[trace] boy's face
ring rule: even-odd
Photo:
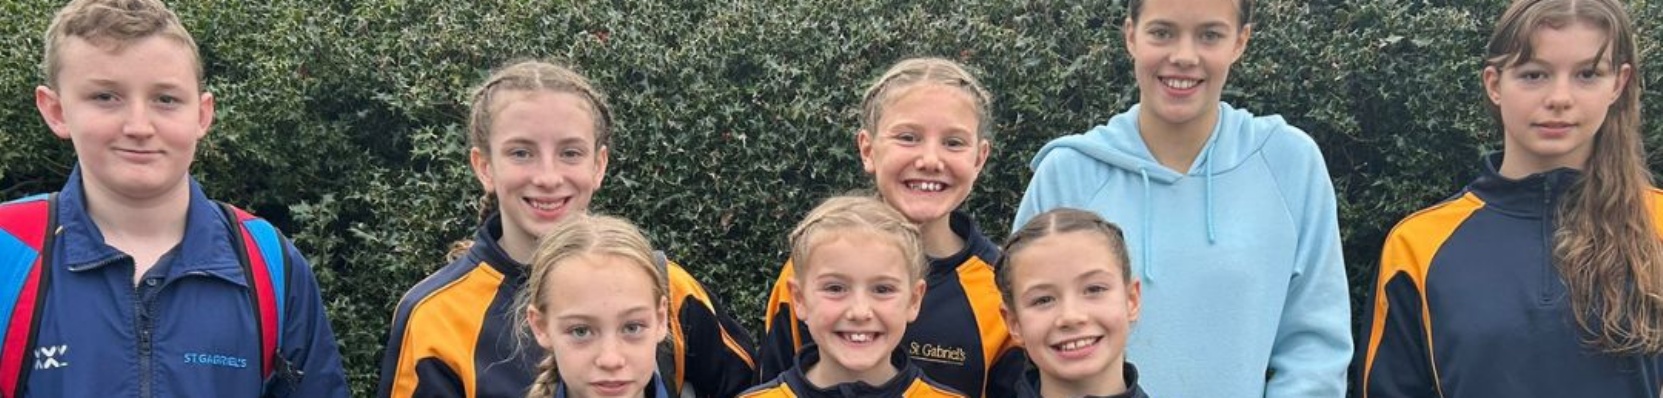
[[[914,223],[923,224],[944,218],[960,205],[970,193],[990,151],[989,143],[978,136],[978,114],[971,96],[961,89],[939,84],[923,84],[903,88],[884,108],[876,131],[861,130],[857,135],[857,143],[865,171],[874,178],[876,187],[883,199]]]
[[[906,258],[896,244],[881,237],[845,232],[833,232],[824,241],[810,249],[809,262],[800,266],[798,277],[788,281],[793,300],[793,309],[799,319],[805,322],[819,349],[821,360],[810,372],[841,382],[861,380],[877,386],[891,378],[896,370],[889,362],[891,353],[903,337],[907,324],[917,317],[924,291],[924,280],[915,280],[910,276]]]
[[[546,275],[544,313],[528,308],[527,319],[539,344],[555,356],[560,378],[568,390],[578,397],[640,397],[657,367],[657,346],[668,333],[666,306],[653,293],[654,281],[635,264],[621,257],[602,255],[584,255],[568,259]]]
[[[195,71],[195,55],[183,44],[157,35],[130,42],[119,51],[97,45],[76,36],[63,41],[58,54],[61,64],[55,88],[36,87],[36,106],[48,125],[58,137],[71,140],[83,172],[83,180],[89,190],[138,201],[175,193],[189,186],[186,177],[198,142],[207,132],[213,120],[214,99],[211,94],[201,92]]]
[[[608,157],[606,148],[597,148],[594,114],[585,100],[577,94],[540,90],[502,93],[492,106],[495,116],[490,127],[490,154],[474,147],[470,155],[471,164],[484,189],[497,195],[502,217],[504,246],[512,249],[510,253],[531,251],[537,239],[567,215],[585,211],[604,177]]]
[[[1103,394],[1106,387],[1093,384],[1120,381],[1125,347],[1131,324],[1138,317],[1140,286],[1135,280],[1129,285],[1123,282],[1122,266],[1109,250],[1107,239],[1096,232],[1076,231],[1047,236],[1034,241],[1011,257],[1013,308],[1005,308],[1005,318],[1013,337],[1025,347],[1028,355],[1045,376],[1044,385],[1072,385],[1085,388],[1077,391]]]

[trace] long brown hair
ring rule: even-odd
[[[1614,0],[1516,0],[1504,13],[1489,42],[1485,66],[1499,69],[1518,66],[1533,59],[1531,37],[1535,30],[1580,22],[1603,28],[1609,41],[1597,59],[1608,59],[1613,72],[1627,64],[1631,71],[1619,94],[1593,138],[1592,152],[1584,169],[1585,177],[1572,188],[1569,199],[1558,210],[1559,226],[1555,234],[1554,255],[1569,292],[1573,313],[1580,328],[1588,334],[1585,342],[1608,354],[1663,354],[1663,244],[1652,218],[1651,203],[1654,188],[1646,163],[1641,132],[1641,69],[1632,22],[1623,5]],[[1499,107],[1486,101],[1493,117],[1500,121]]]

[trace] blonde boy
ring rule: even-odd
[[[189,171],[198,141],[207,134],[214,117],[214,97],[202,87],[203,69],[195,42],[172,11],[157,0],[75,0],[59,11],[48,28],[43,66],[46,82],[35,90],[37,108],[55,135],[73,144],[78,161],[65,186],[43,207],[56,222],[40,253],[40,265],[0,262],[10,272],[33,269],[42,274],[36,315],[27,321],[9,318],[11,329],[29,322],[36,330],[31,340],[9,332],[0,359],[33,353],[18,374],[6,374],[10,396],[95,397],[113,396],[346,397],[348,393],[337,350],[314,278],[303,256],[273,229],[259,230],[273,243],[265,253],[249,253],[243,238],[252,234],[238,222],[264,222],[207,198]],[[276,271],[257,281],[249,257],[272,258]],[[0,207],[11,212],[43,199],[27,199]],[[264,293],[275,302],[255,298]]]

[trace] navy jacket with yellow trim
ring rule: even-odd
[[[999,249],[980,230],[967,214],[955,211],[950,217],[950,226],[967,244],[962,252],[947,258],[930,260],[926,281],[927,287],[919,316],[907,329],[902,344],[917,366],[932,378],[972,397],[1009,397],[1014,395],[1014,386],[1021,376],[1026,358],[1010,335],[1000,312],[1001,298],[995,283],[993,267],[1000,255]],[[788,260],[772,289],[765,319],[765,334],[760,348],[760,380],[770,380],[793,365],[792,360],[800,348],[813,341],[806,328],[794,315],[786,281],[794,276],[794,266]]]
[[[857,381],[838,384],[824,387],[816,386],[807,379],[806,372],[821,360],[817,345],[809,343],[796,358],[795,364],[768,382],[741,393],[740,398],[940,398],[964,398],[963,394],[941,383],[934,381],[910,361],[905,349],[899,346],[890,356],[891,363],[897,370],[897,374],[888,382],[876,386]]]
[[[1088,396],[1080,398],[1150,398],[1138,384],[1138,373],[1136,368],[1131,362],[1125,362],[1122,371],[1123,379],[1127,388],[1123,393],[1109,396]],[[1016,398],[1046,398],[1041,393],[1041,377],[1040,370],[1036,368],[1030,368],[1024,375],[1023,379],[1017,386],[1017,393]]]
[[[490,218],[476,233],[474,245],[464,255],[413,287],[401,300],[395,313],[382,366],[378,397],[522,397],[534,379],[536,366],[544,352],[533,343],[517,341],[512,317],[514,296],[524,283],[526,266],[514,261],[496,243],[501,233],[500,215]],[[679,264],[668,262],[671,322],[670,348],[660,362],[660,371],[671,394],[679,397],[690,391],[697,397],[730,397],[755,384],[754,345],[748,333],[708,291]]]
[[[1663,380],[1663,359],[1658,356],[1612,356],[1588,347],[1571,311],[1565,285],[1552,258],[1556,211],[1565,194],[1582,177],[1577,170],[1557,169],[1513,181],[1498,174],[1501,157],[1495,154],[1486,157],[1484,173],[1456,197],[1407,217],[1392,230],[1385,244],[1367,325],[1357,351],[1354,373],[1359,394],[1366,398],[1413,397],[1658,397]],[[1663,193],[1653,190],[1653,218],[1663,213]]]

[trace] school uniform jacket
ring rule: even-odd
[[[287,293],[280,301],[286,324],[278,333],[278,354],[300,374],[296,385],[279,378],[265,380],[261,373],[260,317],[253,312],[248,285],[220,206],[206,196],[196,178],[189,178],[189,202],[182,241],[134,283],[135,259],[107,243],[89,212],[81,171],[77,166],[58,195],[58,226],[50,264],[43,269],[50,279],[38,327],[36,343],[24,397],[258,397],[264,392],[274,397],[348,397],[349,392],[340,357],[313,272],[301,253],[285,238],[281,249],[290,262],[288,275],[272,275]],[[0,245],[22,244],[1,233]]]
[[[968,215],[954,211],[950,217],[950,228],[967,243],[964,251],[949,257],[930,260],[926,281],[927,287],[920,313],[907,329],[901,346],[919,368],[932,378],[972,397],[1010,397],[1021,374],[1026,359],[1011,338],[1000,313],[1001,297],[994,280],[993,265],[1000,256],[999,249],[984,235]],[[793,356],[813,339],[793,312],[787,281],[794,276],[794,265],[787,261],[771,291],[765,322],[765,334],[760,351],[761,380],[770,380],[792,365]]]
[[[1567,197],[1564,193],[1583,177],[1574,169],[1557,169],[1513,181],[1499,175],[1500,154],[1488,156],[1483,174],[1454,198],[1409,216],[1393,229],[1385,243],[1364,339],[1358,348],[1356,370],[1360,393],[1363,398],[1417,397],[1658,397],[1663,378],[1663,363],[1658,356],[1617,356],[1602,354],[1582,343],[1585,339],[1571,312],[1566,287],[1552,258],[1556,210]],[[1652,190],[1654,221],[1663,211],[1663,193]]]
[[[1087,396],[1081,398],[1150,398],[1137,384],[1138,376],[1137,369],[1129,362],[1125,362],[1123,368],[1123,375],[1127,389],[1124,393],[1108,396]],[[1046,398],[1041,393],[1041,382],[1040,371],[1036,368],[1032,368],[1025,372],[1022,382],[1017,385],[1017,398]],[[1072,397],[1049,397],[1053,398],[1074,398]]]
[[[536,365],[544,353],[535,343],[518,341],[512,319],[514,297],[526,280],[526,266],[511,259],[496,242],[501,233],[500,216],[494,216],[476,233],[474,246],[461,257],[410,289],[396,309],[382,368],[378,397],[523,397],[534,378]],[[669,390],[676,396],[692,390],[699,397],[729,397],[756,383],[752,338],[681,265],[668,261],[671,345],[659,364]]]
[[[897,370],[897,374],[888,382],[876,386],[858,381],[838,384],[822,388],[814,385],[808,381],[805,372],[821,360],[817,346],[809,343],[797,357],[795,365],[768,382],[741,393],[740,398],[962,398],[966,396],[944,384],[934,381],[910,361],[905,349],[898,347],[891,355],[891,363]]]

